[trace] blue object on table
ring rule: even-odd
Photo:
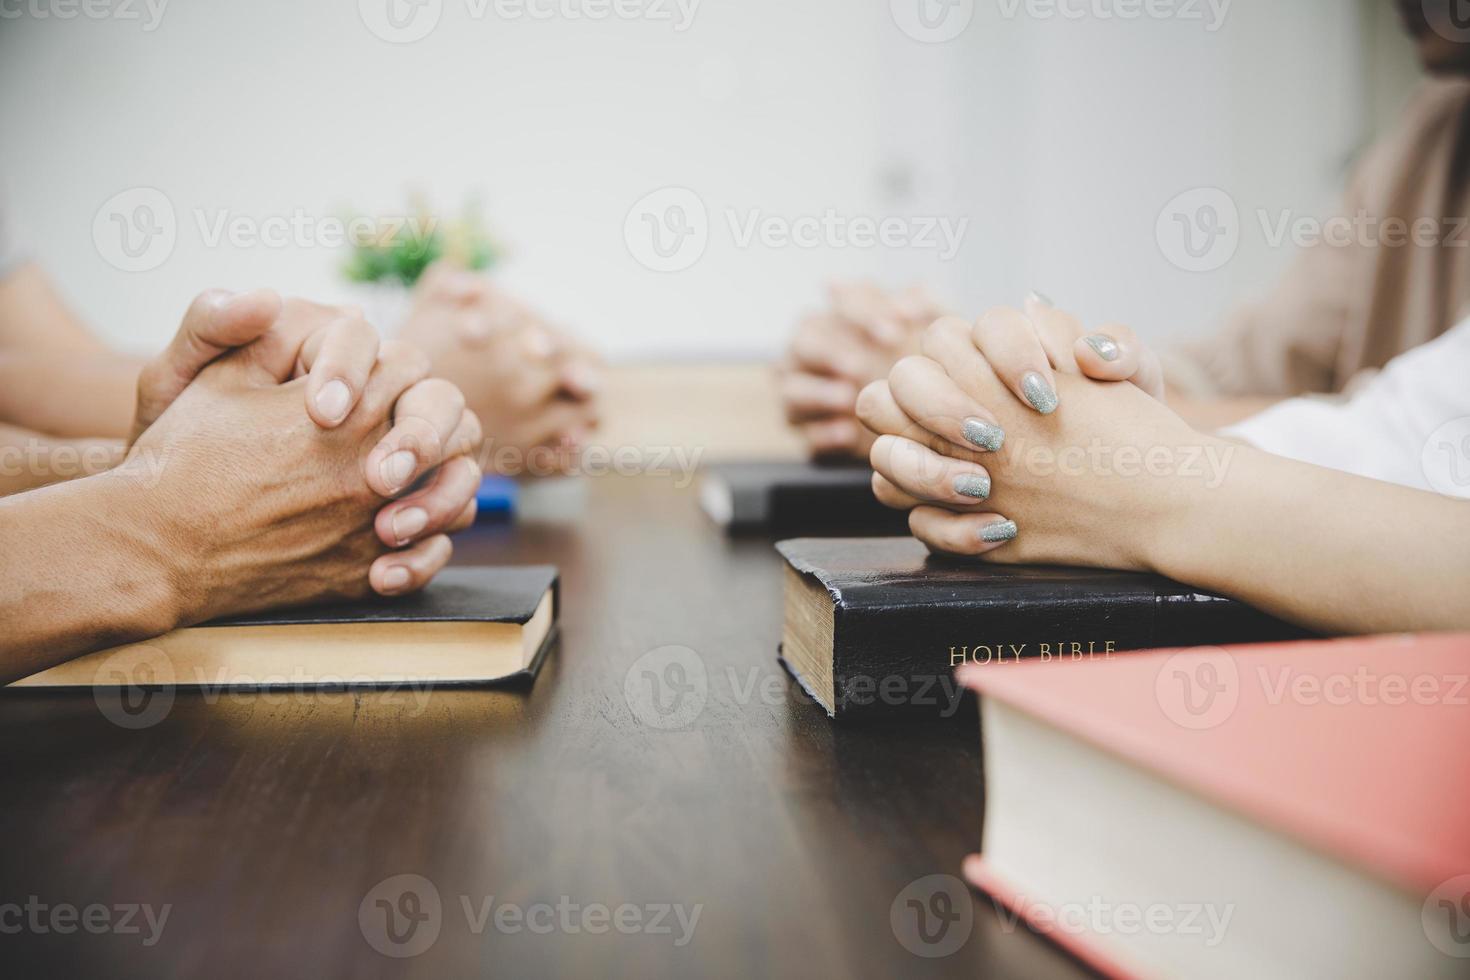
[[[517,483],[512,479],[502,476],[490,475],[484,477],[477,493],[478,518],[497,517],[503,518],[510,515],[514,512],[519,490]]]

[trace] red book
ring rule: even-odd
[[[973,883],[1095,967],[1116,976],[1267,977],[1470,977],[1470,635],[1433,635],[1150,652],[1104,661],[961,669],[960,680],[980,693],[987,790],[983,854],[966,866]]]

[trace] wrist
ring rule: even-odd
[[[119,467],[82,481],[95,496],[90,508],[98,539],[106,544],[112,560],[106,561],[115,584],[110,591],[116,603],[111,618],[139,636],[156,636],[197,619],[187,586],[190,579],[183,555],[191,550],[166,516],[173,511],[162,502],[162,486],[155,474],[131,461]]]
[[[1166,487],[1157,519],[1153,521],[1142,559],[1150,572],[1178,581],[1208,587],[1214,562],[1224,541],[1233,533],[1231,521],[1244,505],[1244,489],[1255,479],[1246,472],[1258,467],[1260,452],[1242,444],[1199,432],[1188,450],[1198,459]]]

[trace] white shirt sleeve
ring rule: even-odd
[[[1367,477],[1470,499],[1470,323],[1469,319],[1433,341],[1400,355],[1343,403],[1308,397],[1288,400],[1225,430],[1225,434],[1276,454]]]

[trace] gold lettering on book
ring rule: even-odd
[[[1042,661],[1062,660],[1077,661],[1101,659],[1111,659],[1115,649],[1116,640],[1101,641],[1057,641],[1039,642],[1033,647],[1027,643],[1016,644],[1004,643],[965,645],[953,645],[949,647],[949,664],[955,666],[968,662],[980,664],[1018,662],[1023,659],[1034,659]]]

